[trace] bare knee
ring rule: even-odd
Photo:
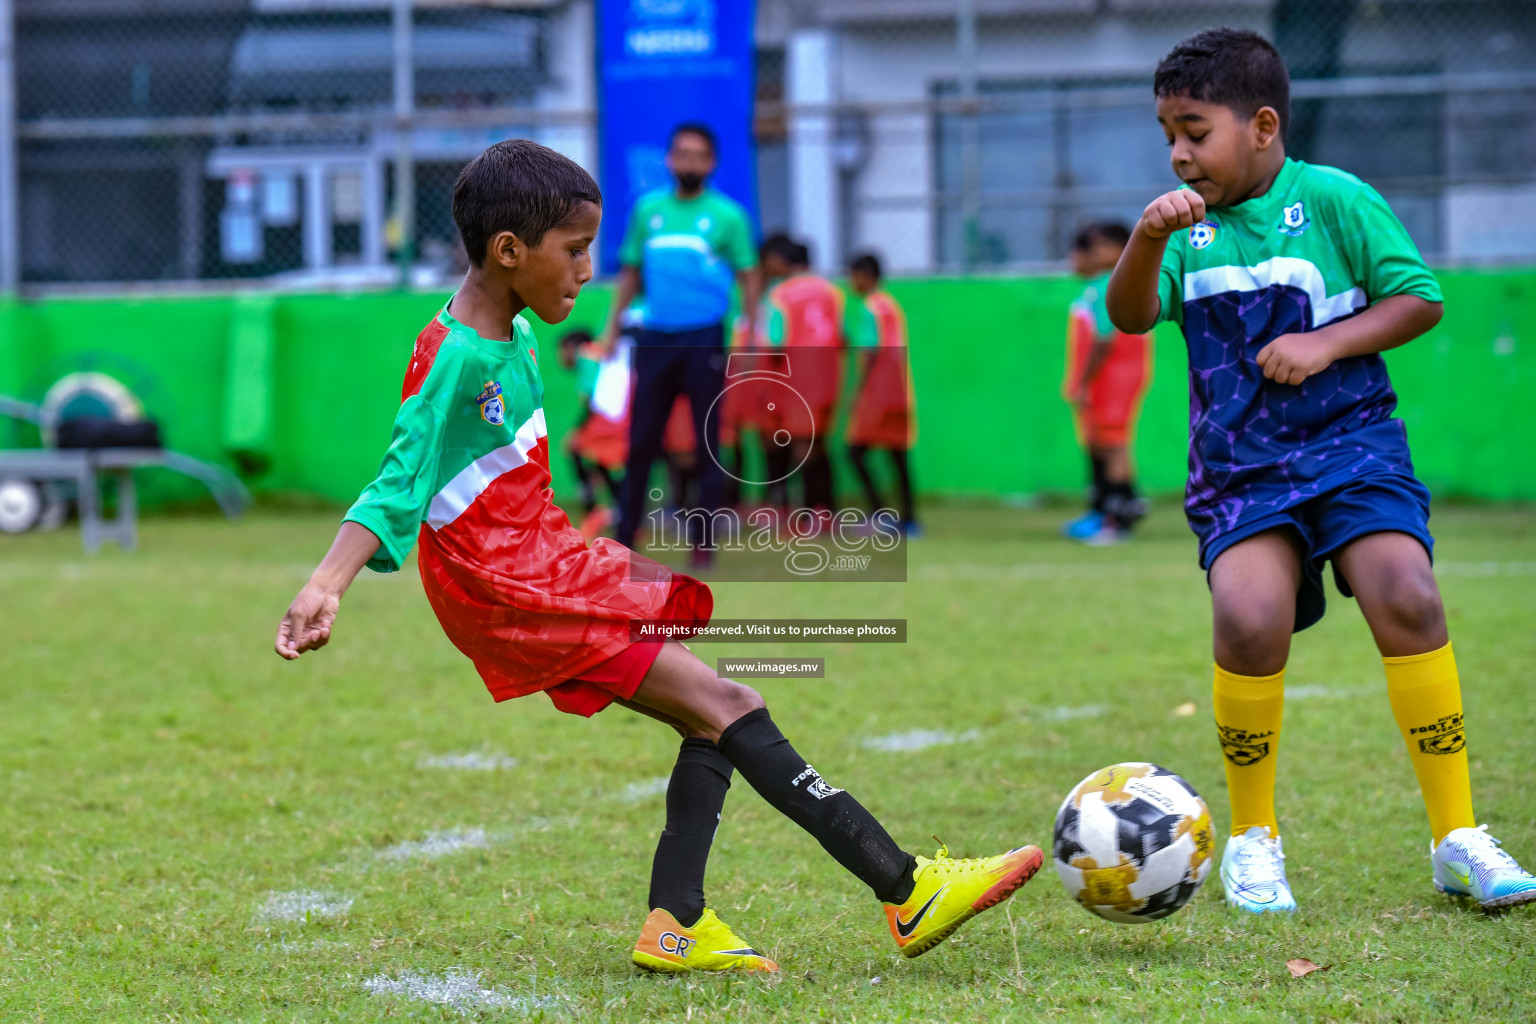
[[[724,690],[722,697],[722,706],[730,717],[728,724],[753,711],[762,709],[766,706],[763,698],[753,687],[727,679],[721,679]]]
[[[1446,632],[1442,600],[1432,573],[1427,567],[1414,566],[1401,568],[1393,567],[1386,571],[1379,583],[1377,606],[1380,614],[1386,620],[1382,625],[1402,636],[1421,637],[1432,641]]]
[[[701,737],[717,743],[723,731],[733,723],[751,712],[765,707],[765,702],[759,693],[752,687],[721,677],[711,689],[707,699],[689,724],[687,735]]]
[[[1294,604],[1282,607],[1278,602],[1260,597],[1247,596],[1238,598],[1225,598],[1214,606],[1214,636],[1216,662],[1225,670],[1241,675],[1262,676],[1271,675],[1283,669],[1287,658],[1294,620]]]

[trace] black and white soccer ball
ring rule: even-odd
[[[1084,779],[1065,798],[1056,817],[1053,846],[1054,865],[1068,893],[1088,911],[1115,923],[1143,923],[1166,918],[1188,902],[1201,887],[1211,868],[1216,841],[1207,805],[1193,787],[1177,774],[1151,763],[1129,762],[1106,767]]]

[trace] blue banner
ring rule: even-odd
[[[600,184],[605,198],[601,248],[603,273],[612,274],[618,270],[617,254],[632,205],[642,193],[673,183],[663,161],[672,128],[681,121],[700,121],[710,126],[717,135],[719,163],[711,184],[746,207],[754,224],[757,220],[756,157],[752,129],[755,57],[753,35],[755,0],[599,0],[599,124]]]

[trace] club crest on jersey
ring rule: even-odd
[[[1310,226],[1310,221],[1306,214],[1302,200],[1284,208],[1281,223],[1278,229],[1281,233],[1294,237],[1303,233]]]
[[[502,397],[502,388],[498,381],[488,381],[476,400],[482,418],[487,422],[493,425],[502,425],[505,421],[505,409]]]
[[[1212,221],[1206,220],[1193,225],[1189,230],[1189,238],[1191,247],[1198,250],[1208,247],[1215,239],[1217,224]]]

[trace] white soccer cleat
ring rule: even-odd
[[[1431,843],[1434,886],[1441,893],[1470,898],[1484,908],[1505,908],[1536,901],[1536,878],[1522,868],[1508,853],[1501,849],[1499,841],[1488,833],[1486,824],[1475,828],[1465,827],[1452,830],[1438,845]]]
[[[1227,900],[1233,906],[1255,913],[1278,912],[1294,912],[1297,907],[1285,874],[1282,841],[1278,835],[1271,837],[1269,829],[1255,825],[1241,835],[1229,839],[1222,858],[1221,877]]]

